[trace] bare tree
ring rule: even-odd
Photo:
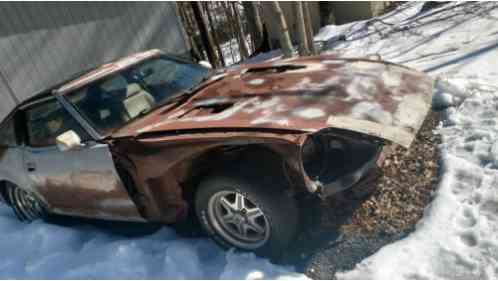
[[[225,67],[225,63],[223,54],[218,38],[216,30],[215,23],[213,19],[211,11],[209,5],[213,2],[203,2],[206,14],[207,14],[209,24],[211,31],[213,42],[217,49],[218,54],[220,62]]]
[[[259,3],[254,1],[243,1],[242,4],[243,5],[245,14],[249,22],[249,30],[253,44],[253,51],[260,47],[263,42],[263,25],[259,8]]]
[[[305,21],[306,28],[307,32],[308,46],[312,55],[314,55],[317,54],[314,44],[314,37],[313,28],[311,20],[311,15],[309,5],[309,3],[305,2],[303,2],[303,9]]]
[[[278,1],[271,1],[270,4],[276,16],[275,20],[277,21],[277,25],[278,25],[281,32],[279,35],[280,42],[281,48],[283,55],[284,58],[289,58],[293,56],[293,52],[292,45],[287,24],[285,17]]]
[[[228,3],[226,2],[221,2],[223,8],[225,12],[225,20],[228,24],[229,29],[231,34],[231,38],[238,38],[234,26],[235,26],[235,22],[233,18],[232,11]],[[233,52],[232,43],[232,39],[230,39],[229,44],[229,46],[232,58],[232,62],[235,62],[235,57]]]
[[[299,2],[295,2],[296,18],[297,23],[298,27],[299,41],[299,54],[300,56],[304,56],[309,55],[310,51],[308,45],[308,41],[306,29],[306,25],[303,13],[303,7],[302,2],[297,1]]]
[[[249,52],[246,44],[245,35],[240,14],[239,9],[237,6],[238,2],[232,2],[232,8],[234,12],[234,18],[237,29],[237,36],[238,38],[241,57],[243,59],[245,59],[249,57]]]
[[[192,49],[193,55],[196,59],[203,59],[204,57],[195,40],[196,33],[191,20],[189,16],[189,14],[187,10],[187,6],[182,3],[178,3],[179,13],[180,11],[180,16],[184,25],[187,36]]]
[[[199,2],[190,2],[200,33],[202,41],[206,51],[209,60],[211,64],[215,67],[220,67],[221,65],[218,57],[215,51],[215,48],[211,34],[209,32],[205,18],[203,15],[201,7]]]

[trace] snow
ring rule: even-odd
[[[348,272],[337,273],[337,277],[345,279],[498,279],[498,71],[495,66],[498,61],[498,4],[487,2],[478,3],[462,2],[452,3],[421,13],[423,3],[410,2],[376,19],[356,22],[341,26],[325,26],[314,39],[323,43],[324,47],[343,56],[350,57],[379,55],[385,60],[406,65],[426,72],[436,78],[434,108],[444,109],[445,116],[437,131],[442,137],[442,171],[441,181],[433,200],[413,233],[406,238],[386,246]],[[269,261],[247,253],[225,252],[208,239],[189,239],[178,236],[172,228],[166,227],[153,234],[142,237],[128,238],[86,225],[67,227],[39,222],[24,224],[16,221],[11,211],[0,205],[0,250],[5,256],[0,264],[0,279],[38,279],[42,278],[89,279],[253,279],[304,278],[291,268],[273,265]],[[274,59],[280,55],[279,50],[254,57],[251,61]],[[320,109],[305,109],[296,113],[316,117]],[[258,122],[285,122],[288,120],[267,120],[264,115]],[[225,57],[232,57],[228,46],[223,46]],[[371,114],[371,111],[361,109],[358,114]],[[400,81],[391,76],[393,86]],[[236,53],[229,64],[238,60]],[[381,119],[387,118],[374,112]]]
[[[291,268],[275,266],[267,260],[259,258],[249,253],[226,252],[207,239],[188,239],[178,236],[172,228],[165,227],[155,233],[142,237],[127,238],[89,225],[83,225],[68,227],[38,221],[28,224],[18,222],[10,209],[2,205],[0,209],[0,228],[1,232],[0,247],[3,257],[0,263],[0,279],[259,279],[296,278],[300,276],[293,273]]]
[[[442,171],[441,182],[430,205],[413,233],[404,239],[386,246],[359,264],[352,271],[339,273],[336,277],[349,279],[498,279],[498,73],[495,66],[498,61],[498,5],[494,3],[458,3],[449,4],[421,13],[422,3],[408,3],[389,13],[376,19],[358,22],[342,26],[329,26],[322,29],[316,39],[323,41],[331,51],[346,57],[380,55],[385,60],[406,65],[426,72],[436,78],[434,108],[445,109],[445,116],[437,131],[442,137]],[[336,40],[342,36],[343,40]]]
[[[326,50],[344,57],[379,57],[383,60],[406,65],[427,73],[435,78],[435,92],[433,103],[434,109],[445,109],[445,117],[437,131],[442,137],[442,172],[440,184],[415,231],[406,238],[386,246],[348,272],[338,273],[336,277],[346,279],[498,279],[498,71],[495,66],[498,61],[498,4],[490,2],[454,2],[423,12],[423,2],[412,2],[403,5],[391,12],[374,19],[355,22],[340,26],[333,25],[322,28],[314,40]],[[259,55],[246,62],[273,61],[282,56],[278,50]],[[378,118],[386,119],[375,110],[365,111],[359,109],[359,114],[375,114]],[[401,82],[394,77],[385,77],[393,86]]]
[[[240,62],[242,58],[241,57],[239,46],[239,43],[236,37],[221,44],[221,49],[225,63],[227,67],[236,64]],[[251,36],[252,35],[248,34],[245,41],[247,47],[250,53],[252,51],[250,51],[252,47],[252,41]]]

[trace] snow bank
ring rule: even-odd
[[[172,229],[166,227],[151,235],[137,238],[129,238],[109,233],[91,226],[64,227],[38,221],[31,224],[25,224],[17,221],[10,209],[2,205],[0,209],[0,251],[3,257],[0,263],[0,279],[221,279],[257,279],[298,278],[290,268],[275,266],[265,259],[257,258],[253,254],[226,252],[207,239],[187,239],[178,237]]]
[[[446,117],[436,132],[442,135],[442,180],[434,199],[414,232],[405,239],[385,247],[361,263],[352,271],[338,274],[339,279],[498,279],[498,73],[495,66],[498,61],[498,3],[453,3],[422,13],[422,3],[409,3],[379,18],[338,27],[333,26],[322,29],[319,40],[328,40],[332,51],[348,57],[378,54],[385,60],[407,65],[426,72],[436,77],[434,108],[446,108]],[[335,39],[341,35],[346,39],[341,41]]]
[[[498,279],[498,160],[498,111],[498,96],[493,92],[480,89],[456,108],[447,109],[448,116],[438,131],[442,135],[443,143],[441,147],[443,154],[443,178],[433,202],[427,210],[423,219],[417,226],[417,230],[406,239],[385,247],[376,254],[362,263],[354,270],[348,273],[339,274],[339,278],[354,279],[485,279]]]

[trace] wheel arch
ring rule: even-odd
[[[192,164],[188,170],[184,175],[185,185],[183,186],[187,202],[192,199],[200,183],[208,177],[215,174],[222,174],[235,173],[240,174],[241,169],[249,175],[270,178],[274,181],[279,181],[278,183],[289,191],[296,192],[305,191],[304,182],[300,185],[299,178],[302,178],[297,170],[293,169],[293,162],[297,161],[295,155],[299,150],[294,151],[289,147],[285,145],[263,144],[253,144],[249,145],[216,147],[197,156],[192,160]],[[216,166],[211,164],[216,162]]]
[[[7,195],[7,190],[10,185],[13,185],[13,183],[9,181],[4,179],[5,180],[0,180],[0,201],[5,203],[10,206],[11,204],[11,203],[8,196]]]

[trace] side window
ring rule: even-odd
[[[56,144],[56,138],[60,135],[70,130],[75,131],[83,141],[90,139],[88,135],[74,118],[61,106],[57,100],[53,100],[40,104],[38,104],[26,111],[26,115],[28,135],[28,141],[30,146],[37,147],[52,146]]]
[[[10,147],[17,146],[16,135],[13,117],[3,123],[0,127],[0,146],[6,147]]]

